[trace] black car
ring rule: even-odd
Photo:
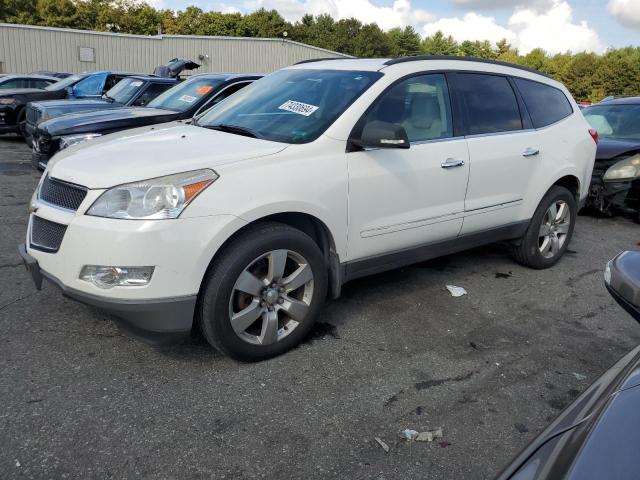
[[[32,137],[38,124],[44,121],[67,114],[98,110],[104,110],[129,106],[145,106],[152,100],[165,91],[174,86],[180,81],[176,78],[167,78],[148,75],[141,75],[124,78],[100,98],[50,100],[41,102],[32,102],[28,104],[26,115],[26,128],[27,138]]]
[[[598,133],[599,140],[589,197],[587,205],[595,208],[604,214],[626,213],[631,214],[640,222],[640,96],[608,100],[583,109],[584,116]]]
[[[29,102],[69,98],[99,98],[122,79],[136,73],[116,73],[104,71],[85,73],[71,76],[43,88],[32,88],[10,89],[0,91],[0,134],[7,133],[17,133],[23,136],[27,135],[26,128],[26,106]]]
[[[39,123],[34,135],[32,161],[35,166],[44,170],[48,161],[56,152],[67,147],[101,135],[132,128],[180,120],[188,119],[213,106],[237,91],[261,77],[261,75],[249,74],[203,74],[194,76],[166,91],[148,104],[147,107],[131,107],[66,115]]]
[[[16,89],[21,88],[36,88],[41,89],[59,81],[60,79],[52,76],[39,74],[11,74],[7,75],[3,75],[0,79],[0,90]]]
[[[573,480],[640,479],[640,459],[638,455],[640,442],[640,345],[626,355],[583,393],[539,436],[517,456],[515,460],[498,476],[498,480]],[[629,251],[621,254],[609,263],[605,272],[605,285],[616,301],[639,322],[640,320],[640,251]]]

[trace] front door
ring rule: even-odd
[[[446,79],[443,74],[426,74],[407,78],[397,83],[379,97],[362,122],[383,121],[401,125],[407,132],[410,143],[410,149],[375,149],[347,153],[349,177],[349,202],[348,261],[366,258],[399,251],[456,237],[462,225],[465,193],[469,174],[468,151],[465,138],[454,138],[450,101]]]

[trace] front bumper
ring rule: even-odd
[[[64,296],[85,304],[94,306],[115,316],[118,328],[127,335],[147,343],[156,345],[175,342],[189,335],[191,331],[197,299],[197,295],[156,300],[137,301],[112,299],[89,294],[74,289],[64,285],[58,278],[40,268],[37,260],[27,252],[26,246],[23,244],[18,247],[20,255],[26,268],[30,273],[37,289],[41,289],[43,279],[48,280],[62,291]]]
[[[31,158],[31,162],[33,167],[40,170],[45,170],[49,161],[51,157],[48,153],[42,153],[38,152],[35,148],[33,148]]]
[[[129,335],[155,343],[158,338],[181,336],[191,331],[197,296],[204,276],[211,260],[227,238],[247,222],[231,215],[219,215],[169,220],[141,221],[109,219],[89,216],[83,214],[103,191],[90,189],[78,212],[66,211],[38,200],[34,204],[35,212],[30,217],[25,246],[21,247],[21,254],[38,287],[44,278],[56,284],[66,296],[108,311],[118,318],[118,326]],[[153,275],[148,285],[132,287],[117,286],[110,289],[103,289],[78,277],[83,265],[144,266],[155,266]],[[34,216],[66,227],[57,252],[53,253],[32,246],[30,242]]]

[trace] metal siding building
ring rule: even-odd
[[[191,59],[202,65],[192,73],[221,72],[246,72],[267,73],[306,59],[334,57],[345,57],[346,55],[284,39],[164,35],[146,36],[31,26],[0,23],[0,73],[26,73],[41,70],[76,72],[99,70],[151,73],[155,67],[177,57]]]

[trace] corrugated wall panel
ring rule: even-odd
[[[197,73],[214,72],[270,72],[305,59],[344,56],[338,53],[312,47],[287,40],[226,37],[178,36],[137,36],[19,25],[0,24],[0,60],[4,72],[26,73],[38,70],[47,70],[77,72],[92,70],[108,70],[134,72],[152,72],[155,67],[175,57],[189,58],[203,64]],[[79,58],[79,47],[93,48],[95,62],[81,62]],[[200,55],[204,56],[203,60],[198,59]]]

